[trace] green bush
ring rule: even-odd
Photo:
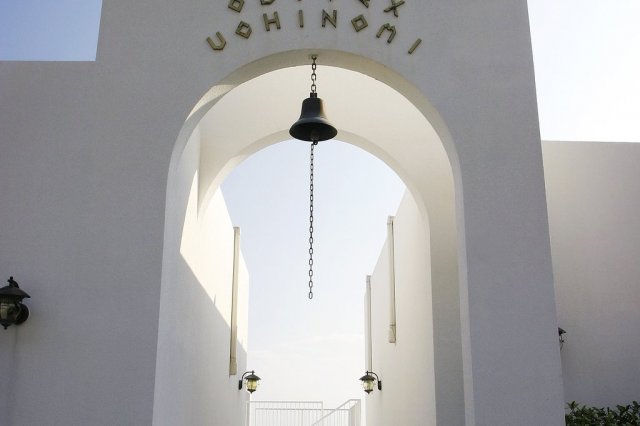
[[[630,405],[625,406],[617,405],[615,409],[581,406],[574,401],[567,404],[568,413],[565,414],[566,425],[571,426],[608,426],[621,425],[640,426],[640,405],[637,401],[633,401]]]

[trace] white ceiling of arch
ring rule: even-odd
[[[357,145],[382,159],[401,177],[412,192],[418,191],[423,196],[433,188],[424,187],[437,183],[441,191],[449,192],[453,190],[453,178],[447,156],[438,136],[424,116],[405,98],[387,85],[360,73],[335,67],[321,66],[321,60],[317,70],[317,89],[319,97],[323,99],[327,117],[339,131],[336,139]],[[265,74],[236,87],[213,106],[199,124],[201,136],[201,157],[200,174],[201,202],[208,198],[230,170],[247,156],[270,144],[290,139],[288,128],[299,118],[302,99],[309,97],[311,66],[283,69]]]

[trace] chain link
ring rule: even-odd
[[[314,252],[313,245],[313,235],[314,229],[313,225],[314,219],[314,148],[318,142],[316,141],[311,142],[310,155],[310,188],[309,231],[309,280],[308,284],[309,288],[309,299],[313,299],[313,256]]]
[[[316,93],[317,88],[316,83],[317,76],[316,73],[316,69],[317,67],[316,62],[317,56],[313,55],[315,56],[312,56],[313,64],[312,62],[312,67],[311,82],[312,80],[311,89],[311,93]]]

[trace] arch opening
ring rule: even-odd
[[[379,159],[353,145],[334,140],[325,142],[316,151],[314,227],[314,300],[307,299],[309,200],[309,145],[292,140],[269,146],[250,156],[230,173],[222,185],[224,199],[235,226],[240,226],[242,234],[242,253],[250,272],[249,331],[250,348],[248,358],[250,368],[261,372],[265,384],[254,399],[274,401],[290,400],[323,401],[325,408],[334,408],[350,399],[364,397],[358,378],[364,373],[364,293],[367,274],[371,274],[385,242],[387,216],[395,213],[406,189],[400,178]]]
[[[435,402],[439,418],[454,407],[460,412],[464,411],[462,380],[458,278],[458,240],[455,215],[455,156],[446,127],[424,96],[390,70],[363,58],[338,52],[322,52],[319,70],[318,91],[328,107],[329,118],[340,131],[337,139],[357,146],[379,158],[400,176],[413,196],[429,234],[430,256],[433,303],[433,319]],[[198,103],[185,122],[175,147],[168,181],[157,375],[155,406],[159,406],[163,394],[160,389],[172,379],[164,374],[173,360],[161,355],[163,335],[171,336],[168,306],[175,296],[181,273],[177,271],[189,214],[195,227],[207,216],[215,193],[226,175],[246,157],[269,145],[289,139],[286,129],[297,117],[300,101],[306,97],[309,67],[300,65],[306,55],[290,52],[269,57],[243,67],[212,88]]]

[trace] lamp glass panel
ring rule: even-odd
[[[19,306],[16,306],[14,300],[7,300],[7,298],[2,298],[4,299],[0,299],[0,324],[5,328],[15,323],[18,316],[21,310]]]
[[[374,380],[364,380],[362,383],[363,387],[365,391],[370,392],[374,390]]]
[[[248,391],[254,391],[257,389],[258,385],[258,380],[251,379],[247,379],[246,382],[246,386]]]
[[[3,297],[0,301],[0,319],[6,320],[17,317],[18,310],[12,300]]]

